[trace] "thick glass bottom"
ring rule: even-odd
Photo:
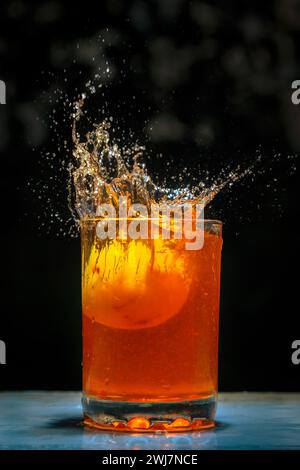
[[[169,402],[126,402],[106,400],[101,400],[97,398],[83,395],[82,402],[84,418],[84,423],[88,426],[104,430],[108,430],[126,432],[177,432],[201,430],[212,428],[215,424],[214,419],[216,407],[216,397],[212,396],[196,400]]]

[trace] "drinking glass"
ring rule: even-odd
[[[119,238],[100,240],[97,235],[98,217],[81,220],[82,260],[83,355],[83,396],[82,401],[85,424],[105,430],[145,432],[199,430],[213,427],[216,407],[218,374],[218,340],[222,223],[216,220],[203,220],[203,247],[195,250],[186,249],[185,239],[168,238],[142,239]]]

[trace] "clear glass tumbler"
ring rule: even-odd
[[[197,430],[213,427],[216,405],[218,373],[218,339],[220,276],[222,239],[222,222],[215,220],[205,220],[203,225],[204,237],[203,247],[198,250],[186,250],[183,239],[122,239],[118,238],[101,240],[97,237],[98,218],[84,219],[81,224],[82,256],[83,353],[83,409],[85,423],[90,426],[117,431],[140,431],[144,432]]]

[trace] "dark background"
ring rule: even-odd
[[[116,119],[122,140],[132,128],[136,138],[148,145],[147,165],[154,176],[160,179],[178,173],[185,165],[192,169],[196,182],[207,169],[214,178],[227,166],[249,165],[259,152],[263,158],[254,178],[248,178],[218,196],[209,209],[209,216],[221,218],[224,222],[220,333],[220,390],[273,390],[300,391],[300,367],[291,363],[291,343],[300,336],[298,277],[298,202],[299,198],[296,155],[300,148],[300,108],[291,103],[291,82],[300,78],[300,3],[290,0],[269,2],[157,0],[109,0],[98,2],[66,2],[50,1],[30,2],[18,0],[0,3],[0,77],[7,85],[7,105],[0,106],[1,198],[1,298],[0,337],[7,345],[7,365],[0,366],[0,388],[5,389],[81,389],[80,239],[62,234],[70,229],[64,166],[61,161],[70,159],[70,125],[64,100],[73,98],[100,71],[104,94],[97,92],[89,106],[97,118],[100,108]],[[166,172],[166,160],[172,163]],[[111,73],[104,73],[108,65]]]

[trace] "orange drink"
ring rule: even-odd
[[[222,226],[220,221],[205,220],[203,225],[204,241],[202,248],[195,250],[187,250],[183,239],[164,239],[160,236],[155,239],[141,239],[119,238],[100,240],[97,236],[97,224],[100,220],[96,217],[81,220],[82,258],[83,357],[83,408],[86,423],[99,428],[126,431],[181,431],[213,427],[216,402],[218,370],[218,340],[220,273],[222,238]]]

